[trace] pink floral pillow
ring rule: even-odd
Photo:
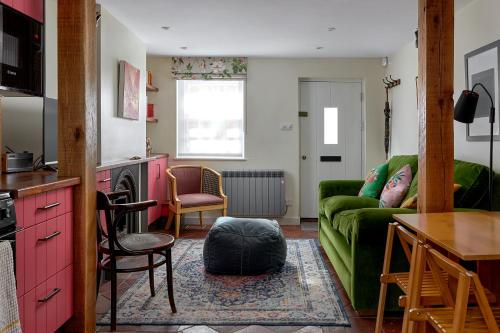
[[[412,174],[410,164],[406,164],[389,179],[385,185],[380,197],[379,206],[381,208],[386,208],[399,207],[402,201],[405,197],[409,189],[412,179]]]

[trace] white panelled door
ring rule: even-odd
[[[336,179],[362,179],[362,133],[363,129],[362,116],[362,82],[320,81],[300,81],[300,87],[300,184],[300,212],[302,218],[313,218],[318,216],[318,185],[321,180]]]

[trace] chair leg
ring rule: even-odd
[[[115,258],[111,259],[111,271],[110,269],[111,277],[111,331],[116,331],[117,321],[117,280],[116,263]]]
[[[199,212],[199,217],[200,227],[203,229],[204,226],[202,214],[202,211]]]
[[[168,218],[165,229],[166,231],[170,230],[171,226],[173,221],[174,215],[173,211],[169,210]]]
[[[154,271],[153,264],[154,266],[153,258],[153,254],[148,254],[149,278],[149,283],[150,287],[151,297],[154,297],[155,295],[154,276]]]
[[[175,233],[175,237],[178,238],[179,238],[180,230],[180,226],[181,214],[176,214],[175,219],[176,217]]]
[[[378,306],[376,322],[375,333],[382,333],[383,320],[384,316],[385,305],[387,290],[388,285],[385,279],[390,271],[390,264],[391,260],[393,243],[396,225],[398,224],[392,223],[388,225],[388,231],[385,252],[382,274],[380,280],[381,284],[379,298],[379,302]]]
[[[96,275],[96,299],[98,298],[100,286],[101,278],[101,269],[98,264]]]
[[[172,262],[171,249],[167,249],[166,252],[166,263],[167,277],[168,293],[169,301],[172,313],[177,313],[174,299],[173,282]]]

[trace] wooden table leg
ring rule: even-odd
[[[425,268],[425,259],[426,249],[424,244],[420,243],[418,245],[414,243],[412,254],[410,267],[407,305],[404,314],[402,332],[405,333],[418,331],[418,324],[409,320],[409,313],[410,309],[419,307],[420,303],[423,275]]]

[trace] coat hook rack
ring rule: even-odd
[[[388,159],[388,155],[390,143],[390,125],[391,111],[389,101],[389,90],[401,84],[401,79],[393,79],[391,74],[389,76],[382,79],[385,86],[386,95],[386,99],[384,111],[385,121],[385,129],[384,144],[386,159]]]

